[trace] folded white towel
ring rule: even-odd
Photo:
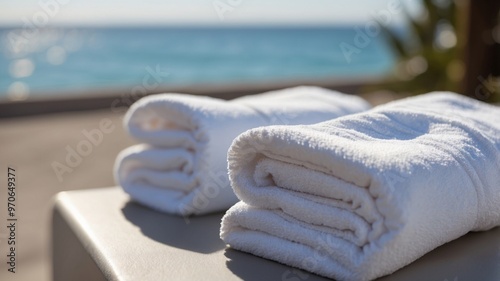
[[[266,125],[279,124],[310,124],[369,109],[369,104],[363,99],[316,87],[307,87],[303,86],[244,97],[229,101],[212,98],[178,94],[165,94],[146,97],[134,104],[126,114],[125,125],[131,135],[145,144],[126,149],[118,157],[115,167],[115,179],[132,198],[143,204],[164,212],[184,215],[208,213],[215,211],[226,210],[238,201],[230,187],[227,175],[227,151],[233,139],[238,135],[248,129]]]
[[[415,260],[433,249],[470,231],[487,230],[500,224],[500,109],[465,97],[450,93],[434,93],[389,103],[365,112],[309,126],[269,126],[250,130],[237,137],[228,152],[230,180],[237,196],[242,200],[227,212],[222,222],[221,237],[231,247],[325,276],[341,280],[369,280],[391,273]]]

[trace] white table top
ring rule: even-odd
[[[189,223],[183,218],[160,213],[130,202],[128,196],[118,187],[64,192],[57,195],[54,210],[71,229],[106,278],[110,280],[300,280],[327,280],[314,274],[300,275],[294,274],[294,268],[248,254],[227,248],[219,238],[219,225],[223,213],[189,218]],[[406,267],[379,280],[427,280],[431,281],[500,280],[500,227],[486,232],[471,233],[438,248]],[[67,246],[67,251],[72,251],[71,246]],[[59,257],[54,257],[56,264]],[[53,231],[58,231],[56,226]]]

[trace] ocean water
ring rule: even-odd
[[[192,27],[146,28],[57,28],[38,30],[29,30],[10,28],[0,29],[0,100],[16,100],[37,97],[60,95],[68,96],[81,91],[131,87],[142,84],[146,78],[148,87],[174,85],[238,83],[319,79],[337,79],[370,76],[383,76],[391,70],[395,61],[382,36],[369,37],[363,46],[355,43],[356,31],[354,26],[334,27],[284,28],[199,28]],[[344,43],[356,47],[356,51],[346,56],[340,46]]]

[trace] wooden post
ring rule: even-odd
[[[465,76],[463,82],[463,93],[467,95],[478,99],[485,100],[490,99],[492,92],[486,85],[488,77],[500,76],[500,41],[499,35],[496,36],[497,42],[494,41],[493,31],[499,23],[500,1],[496,0],[469,0],[467,39],[464,56],[465,66]],[[496,30],[498,32],[500,29],[498,26]]]

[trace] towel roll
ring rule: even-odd
[[[143,144],[124,150],[118,157],[115,166],[115,179],[132,198],[140,203],[164,212],[183,215],[201,214],[224,210],[236,203],[237,199],[230,187],[227,175],[227,151],[233,139],[238,135],[248,129],[273,124],[310,124],[365,110],[370,107],[368,103],[359,97],[347,95],[321,88],[303,86],[225,101],[213,98],[178,94],[164,94],[145,97],[134,104],[126,114],[124,122],[128,133]]]
[[[270,126],[249,130],[236,138],[228,153],[229,171],[232,188],[242,201],[230,208],[222,220],[221,237],[231,247],[338,280],[371,280],[390,273],[412,262],[431,250],[468,232],[487,230],[500,224],[500,109],[453,93],[431,93],[394,102],[360,113],[313,125],[303,126]]]

